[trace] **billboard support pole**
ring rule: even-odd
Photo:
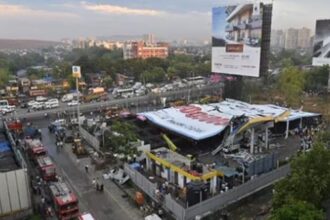
[[[330,65],[328,68],[329,72],[328,81],[328,87],[327,90],[328,88],[328,93],[330,93]]]

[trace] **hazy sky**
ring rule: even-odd
[[[58,40],[62,38],[72,38],[92,36],[105,36],[121,34],[126,35],[139,35],[145,33],[153,33],[160,38],[169,40],[176,39],[211,39],[211,15],[212,7],[246,1],[234,0],[127,0],[87,0],[83,1],[77,0],[0,0],[0,38],[18,38]],[[315,20],[321,18],[330,18],[330,0],[275,0],[273,14],[273,29],[279,28],[298,27],[308,27],[314,30]]]

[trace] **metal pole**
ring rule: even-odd
[[[80,135],[80,96],[79,89],[79,85],[78,81],[79,81],[78,77],[76,77],[76,84],[77,100],[78,104],[77,105],[77,115],[78,131]]]
[[[329,71],[328,82],[328,93],[330,93],[330,67],[328,67]]]

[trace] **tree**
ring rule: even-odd
[[[328,65],[324,65],[326,66],[318,67],[314,68],[309,71],[306,71],[305,76],[305,85],[306,91],[311,91],[309,90],[315,91],[319,91],[326,87],[328,83],[329,71],[329,67]]]
[[[304,83],[305,83],[303,74],[298,68],[291,66],[284,68],[283,72],[280,75],[278,82],[278,87],[281,93],[285,98],[286,102],[291,106],[295,106],[300,104],[301,98],[302,93],[304,89]]]
[[[128,155],[133,156],[133,155],[138,153],[136,147],[133,146],[129,143],[136,142],[138,138],[136,134],[135,127],[127,122],[116,121],[112,124],[111,129],[111,133],[106,140],[106,146],[110,146],[112,152],[114,153]]]
[[[274,213],[277,213],[278,209],[281,214],[289,208],[287,206],[292,205],[292,201],[300,201],[309,204],[309,210],[313,213],[312,205],[318,209],[322,209],[322,204],[330,199],[330,151],[326,146],[330,136],[328,132],[319,136],[311,151],[300,155],[293,159],[291,163],[291,175],[275,185],[275,192],[273,198],[273,203]],[[296,210],[297,206],[293,209],[291,206],[290,210]],[[298,206],[301,207],[302,203]]]
[[[103,80],[103,85],[108,88],[112,87],[114,81],[113,80],[111,77],[112,76],[106,76]]]
[[[10,77],[10,75],[8,69],[2,68],[0,68],[0,86],[1,88],[5,86],[7,83]]]
[[[272,214],[270,220],[324,220],[325,218],[324,213],[311,204],[307,202],[296,200],[291,200],[290,203],[287,203],[280,208],[275,210]]]
[[[141,74],[140,79],[142,82],[149,83],[161,82],[164,81],[166,75],[165,71],[161,68],[160,67],[156,67],[150,70],[145,71]]]

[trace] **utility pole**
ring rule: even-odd
[[[76,84],[77,100],[78,104],[77,105],[77,115],[78,131],[80,135],[80,101],[79,84],[79,78],[81,78],[81,70],[80,66],[73,66],[72,69],[72,75],[76,80]]]

